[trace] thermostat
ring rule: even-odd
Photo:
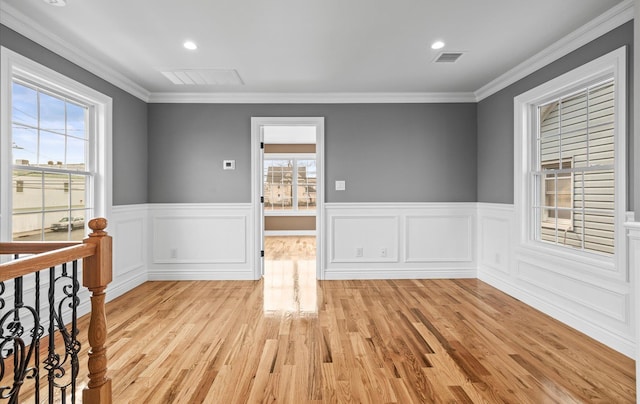
[[[235,160],[224,160],[223,163],[223,169],[226,170],[235,170]]]

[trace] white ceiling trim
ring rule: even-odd
[[[634,18],[634,0],[626,0],[596,18],[553,44],[482,87],[474,92],[478,102],[494,94],[521,79],[581,47]]]
[[[35,21],[7,4],[0,3],[0,23],[6,26],[64,58],[138,98],[148,103],[150,92],[127,77],[113,69],[109,68],[102,63],[86,55],[79,54],[72,46],[53,33],[45,30]]]
[[[269,104],[302,103],[311,104],[315,103],[322,104],[359,103],[458,103],[477,102],[474,93],[152,93],[148,101],[150,103],[207,103],[250,104]]]

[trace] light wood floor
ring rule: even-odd
[[[114,403],[454,403],[635,403],[634,361],[533,309],[478,280],[426,280],[314,281],[315,267],[306,261],[313,260],[313,239],[293,240],[294,255],[286,256],[286,244],[274,239],[274,243],[282,248],[266,258],[273,261],[262,281],[148,282],[108,304],[109,340],[109,374],[113,381]],[[288,281],[283,274],[286,269],[294,269]],[[317,292],[312,298],[306,293]]]

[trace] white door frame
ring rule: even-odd
[[[324,279],[324,261],[323,257],[324,245],[323,241],[324,227],[323,215],[324,207],[324,117],[251,117],[251,172],[252,192],[251,199],[253,207],[253,224],[255,237],[254,242],[254,279],[258,280],[262,277],[263,269],[263,259],[261,255],[261,249],[264,233],[262,222],[262,205],[260,199],[263,187],[262,180],[262,161],[261,144],[263,140],[262,127],[274,125],[281,126],[316,126],[316,160],[317,180],[316,193],[317,197],[316,204],[316,279]]]

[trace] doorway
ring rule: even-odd
[[[279,243],[265,243],[265,237],[278,237],[282,241],[288,239],[295,243],[297,239],[312,239],[307,245],[314,245],[315,252],[314,279],[322,279],[322,246],[323,222],[322,218],[324,195],[324,162],[323,158],[324,144],[324,117],[252,117],[252,199],[254,208],[255,240],[256,251],[255,258],[255,279],[260,279],[265,273],[265,256],[269,253],[264,249]]]

